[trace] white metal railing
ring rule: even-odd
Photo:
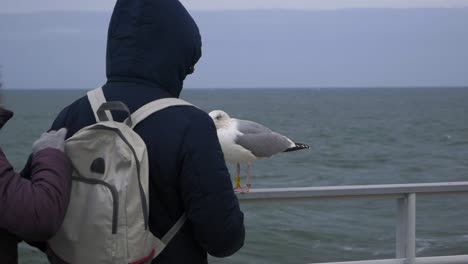
[[[382,197],[396,199],[398,211],[397,215],[396,238],[396,254],[395,259],[371,260],[344,262],[329,262],[325,264],[468,264],[468,255],[429,257],[416,258],[415,253],[416,221],[416,194],[443,194],[468,192],[468,182],[444,182],[442,183],[400,184],[376,185],[338,186],[314,187],[286,188],[252,189],[247,193],[238,193],[237,196],[242,203],[268,201],[273,201],[323,199],[375,198],[376,197]]]

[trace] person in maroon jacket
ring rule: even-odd
[[[72,167],[71,162],[64,153],[64,139],[66,135],[66,129],[45,133],[33,144],[32,167],[31,180],[23,178],[13,169],[0,147],[0,263],[11,264],[17,263],[17,243],[23,240],[30,242],[47,240],[53,236],[62,224],[69,201],[71,186],[71,179]],[[0,106],[0,129],[14,114]]]

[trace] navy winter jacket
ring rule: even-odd
[[[163,110],[152,115],[137,126],[135,130],[145,142],[148,147],[150,179],[149,183],[150,229],[155,236],[162,237],[183,213],[187,213],[188,221],[163,252],[153,263],[207,263],[207,253],[217,257],[225,257],[233,254],[241,248],[245,239],[244,220],[237,198],[234,194],[230,178],[218,140],[215,127],[210,117],[204,112],[192,106],[178,106]],[[196,24],[178,0],[117,0],[108,31],[107,56],[107,83],[102,87],[107,101],[123,101],[132,112],[147,103],[160,98],[179,97],[185,77],[193,71],[193,67],[201,55],[201,38]],[[67,127],[69,137],[82,128],[96,122],[87,98],[83,97],[62,110],[52,125],[52,129]],[[122,113],[112,113],[115,120],[122,121],[126,115]]]

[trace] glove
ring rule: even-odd
[[[47,133],[44,133],[33,143],[32,150],[34,154],[40,151],[41,150],[48,148],[52,148],[57,149],[63,152],[64,152],[64,147],[65,143],[64,141],[67,133],[67,129],[65,128],[61,128],[60,130],[56,131],[51,131]]]
[[[0,106],[0,129],[4,126],[9,119],[13,116],[13,112],[7,110]]]

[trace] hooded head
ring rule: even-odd
[[[201,37],[197,26],[192,17],[178,0],[118,0],[114,9],[108,31],[107,54],[107,75],[108,81],[130,81],[147,83],[165,90],[177,98],[182,90],[184,78],[194,70],[194,66],[201,56]]]

